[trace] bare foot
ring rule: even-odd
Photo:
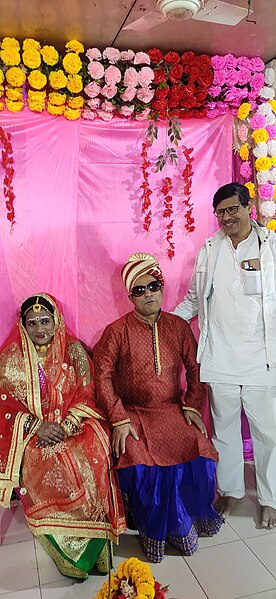
[[[224,497],[222,497],[216,502],[214,506],[219,515],[224,519],[227,519],[228,517],[232,512],[235,508],[244,498],[239,499],[234,497],[228,496]]]
[[[261,527],[265,528],[269,528],[276,527],[276,509],[273,508],[269,506],[261,506]]]

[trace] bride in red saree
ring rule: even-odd
[[[109,560],[109,540],[118,543],[119,533],[126,529],[121,498],[112,464],[109,437],[103,415],[94,402],[93,366],[81,344],[67,329],[59,306],[51,296],[44,293],[26,299],[21,308],[21,317],[1,350],[0,359],[0,505],[8,508],[14,487],[21,500],[29,528],[53,559],[63,575],[83,579],[87,578],[96,563],[100,571],[107,571]]]

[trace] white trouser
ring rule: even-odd
[[[245,495],[243,449],[241,431],[241,411],[242,405],[248,419],[253,447],[257,484],[257,494],[260,505],[276,508],[276,387],[259,387],[219,383],[209,383],[210,404],[214,427],[213,442],[219,454],[219,461],[217,471],[218,488],[221,495],[241,498]]]

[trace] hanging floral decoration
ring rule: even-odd
[[[148,158],[148,149],[151,145],[151,141],[147,140],[142,143],[142,149],[141,153],[142,161],[141,169],[143,177],[142,183],[140,187],[142,190],[141,203],[142,201],[141,207],[142,213],[144,216],[143,229],[147,232],[149,231],[152,219],[151,203],[150,196],[152,192],[149,185],[149,172],[150,162]]]
[[[164,196],[163,205],[164,206],[163,213],[163,218],[170,219],[166,226],[166,239],[168,246],[167,251],[167,255],[170,260],[174,257],[175,253],[175,245],[173,242],[173,226],[174,220],[171,218],[173,214],[173,198],[170,194],[172,187],[172,179],[168,176],[164,178],[162,187],[161,188],[161,192]]]
[[[184,52],[181,56],[176,52],[170,51],[164,55],[159,49],[154,48],[148,51],[153,66],[155,94],[151,105],[152,112],[157,113],[159,119],[175,116],[181,118],[201,117],[206,115],[206,100],[208,93],[208,89],[212,83],[214,77],[211,63],[211,59],[207,54],[202,54],[198,56],[193,52]]]
[[[11,142],[11,133],[7,132],[0,126],[0,140],[3,147],[1,154],[1,163],[5,173],[3,182],[4,184],[3,191],[5,199],[5,203],[7,211],[7,219],[11,222],[12,226],[15,222],[14,200],[15,198],[13,187],[14,168],[13,165],[14,164],[12,143]]]
[[[249,102],[243,102],[239,108],[237,113],[238,121],[237,132],[241,143],[239,151],[240,156],[243,161],[240,168],[240,173],[242,177],[246,179],[245,185],[248,187],[250,196],[252,199],[256,196],[259,213],[264,223],[268,224],[269,220],[275,216],[276,212],[276,109],[275,91],[276,79],[274,68],[267,67],[264,74],[264,84],[260,92],[260,96],[256,104],[251,105]],[[252,180],[253,175],[251,163],[253,158],[256,174],[256,180],[257,188]]]
[[[111,47],[105,49],[102,54],[97,48],[89,48],[85,54],[88,59],[87,72],[87,82],[84,89],[86,96],[86,108],[83,114],[84,118],[91,119],[100,118],[106,121],[110,120],[115,116],[130,117],[140,120],[145,120],[150,112],[149,105],[154,95],[153,85],[154,73],[150,66],[150,56],[145,52],[139,52],[135,53],[131,50],[123,51]]]
[[[168,587],[162,587],[153,577],[150,566],[146,563],[141,561],[133,557],[124,562],[120,563],[115,573],[111,575],[109,580],[105,583],[99,591],[94,599],[166,599],[165,597]]]
[[[182,172],[182,176],[184,183],[184,196],[183,204],[185,207],[185,219],[186,221],[185,226],[187,233],[191,233],[195,230],[194,219],[192,215],[193,208],[193,204],[191,200],[192,186],[192,178],[194,173],[192,169],[192,164],[194,160],[192,155],[194,148],[187,148],[185,145],[183,148],[183,152],[186,163],[184,168]]]
[[[257,57],[250,58],[243,56],[237,58],[231,54],[223,56],[216,55],[211,58],[211,62],[214,74],[213,84],[209,87],[208,94],[209,100],[207,104],[207,117],[214,118],[230,111],[235,115],[242,102],[250,103],[252,110],[255,106],[256,100],[259,98],[265,82],[263,71],[265,66],[261,58]]]

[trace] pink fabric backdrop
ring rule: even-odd
[[[186,236],[182,217],[180,178],[176,175],[177,169],[168,168],[164,175],[172,175],[176,189],[174,229],[176,255],[172,263],[167,259],[163,233],[164,221],[159,218],[161,209],[159,190],[161,175],[151,177],[153,214],[152,231],[147,235],[143,232],[140,214],[141,179],[140,154],[145,124],[114,120],[110,123],[96,122],[69,122],[62,118],[33,114],[26,110],[16,115],[0,114],[0,125],[12,134],[16,172],[14,181],[16,222],[11,233],[6,216],[3,196],[0,208],[0,233],[1,309],[2,319],[0,337],[2,343],[15,320],[17,308],[25,297],[37,291],[47,291],[62,301],[69,326],[91,347],[96,342],[104,326],[130,309],[129,301],[120,279],[120,268],[130,253],[140,251],[153,252],[161,262],[166,282],[164,301],[164,309],[172,309],[184,294],[192,271],[196,252],[207,236],[213,233],[216,226],[211,207],[212,195],[219,186],[231,180],[232,159],[231,150],[231,117],[225,116],[212,121],[206,119],[185,121],[183,125],[184,143],[194,149],[194,173],[192,194],[196,229],[194,233]],[[161,124],[159,138],[152,150],[153,157],[158,155],[164,146],[165,130]],[[2,188],[3,171],[0,165],[0,188]]]

